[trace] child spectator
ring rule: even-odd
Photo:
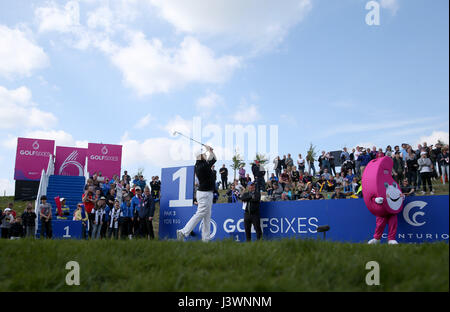
[[[23,226],[25,227],[25,236],[28,237],[34,237],[35,235],[35,227],[37,215],[35,213],[32,209],[32,203],[28,201],[27,205],[26,210],[22,215]]]

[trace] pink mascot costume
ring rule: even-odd
[[[393,160],[389,157],[385,156],[380,158],[375,159],[369,162],[362,176],[362,190],[365,203],[370,212],[376,216],[376,225],[374,237],[368,244],[375,244],[380,243],[381,238],[385,228],[388,224],[388,244],[398,244],[396,240],[397,224],[397,214],[401,212],[403,208],[404,196],[399,187],[392,177]]]

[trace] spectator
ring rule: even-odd
[[[331,192],[335,191],[336,185],[336,181],[333,176],[330,175],[329,179],[326,180],[326,190],[327,192]]]
[[[310,200],[320,200],[324,199],[324,197],[320,192],[315,190],[316,189],[312,189],[310,196]]]
[[[441,167],[442,173],[442,181],[444,185],[445,183],[447,178],[447,182],[449,179],[449,150],[448,145],[443,147],[440,155],[439,156],[439,163]]]
[[[300,155],[299,153],[297,162],[298,168],[298,169],[301,175],[303,175],[305,171],[305,159],[303,159],[301,153]]]
[[[106,198],[102,196],[96,204],[92,212],[94,216],[92,233],[91,239],[100,239],[101,235],[101,231],[103,222],[103,219],[104,209]]]
[[[296,170],[296,168],[294,165],[292,168],[291,175],[291,179],[292,183],[298,183],[300,180],[300,172]]]
[[[239,169],[238,173],[239,175],[239,179],[242,185],[246,186],[249,181],[247,183],[246,176],[246,171],[243,164],[242,164]]]
[[[94,196],[93,189],[93,187],[89,187],[89,188],[85,190],[85,192],[82,197],[82,201],[84,205],[86,213],[88,214],[89,224],[89,235],[88,233],[89,238],[91,238],[93,229],[94,213],[91,211],[93,210],[96,203]]]
[[[45,237],[51,239],[52,237],[52,222],[51,224],[52,216],[52,209],[51,205],[47,202],[47,198],[44,194],[42,197],[41,195],[41,204],[39,209],[40,213],[41,223],[41,238]]]
[[[365,168],[370,161],[371,161],[371,157],[370,157],[365,149],[362,149],[361,153],[358,158],[358,159],[360,163],[360,171],[361,177],[363,173]]]
[[[280,180],[281,187],[284,189],[286,185],[290,182],[289,179],[289,175],[286,169],[285,169],[281,175]]]
[[[139,212],[139,218],[141,226],[140,231],[141,237],[149,239],[155,239],[153,228],[153,223],[152,223],[154,215],[155,209],[155,202],[151,196],[150,189],[147,187],[144,189],[143,202],[142,206]]]
[[[131,180],[131,177],[129,176],[127,171],[125,170],[123,175],[122,178],[123,181],[126,181],[126,184],[130,184]]]
[[[285,201],[288,200],[292,200],[292,193],[290,188],[287,184],[287,186],[285,186],[284,190],[281,195],[281,200]]]
[[[283,159],[280,160],[281,169],[283,172],[286,168],[287,170],[286,158],[286,154],[285,156],[284,154]]]
[[[327,153],[327,157],[329,162],[330,170],[331,168],[330,173],[332,173],[334,175],[336,175],[335,164],[335,160],[333,154],[329,153]]]
[[[13,202],[9,202],[7,208],[11,209],[10,210],[10,212],[14,219],[16,218],[16,212],[14,210],[14,204]]]
[[[221,175],[222,189],[225,190],[228,188],[228,181],[227,183],[228,175],[228,170],[225,165],[224,163],[222,167],[219,171],[220,175]]]
[[[355,175],[360,176],[361,176],[361,167],[360,169],[361,164],[360,155],[362,154],[361,149],[358,145],[356,148],[356,151],[354,151],[355,165]]]
[[[433,165],[431,161],[427,156],[427,152],[423,151],[422,153],[421,151],[421,157],[418,161],[420,176],[423,183],[423,189],[422,194],[426,193],[427,189],[426,185],[428,184],[431,196],[432,195],[434,194],[432,187],[431,178],[433,170]],[[424,145],[426,144],[425,142]]]
[[[283,189],[281,185],[277,182],[275,180],[272,184],[272,192],[271,197],[272,201],[277,201],[281,200],[282,195],[283,191]]]
[[[405,164],[404,163],[403,158],[399,157],[401,156],[401,153],[399,152],[395,152],[395,156],[393,160],[393,170],[392,168],[393,176],[394,180],[397,181],[398,185],[403,180],[404,174],[404,168]]]
[[[392,157],[394,157],[393,150],[392,152],[392,147],[389,145],[386,147],[385,156]]]
[[[227,200],[228,198],[228,203],[234,203],[238,201],[240,194],[238,190],[236,188],[235,184],[232,184],[230,189],[226,192]]]
[[[82,203],[78,203],[77,206],[77,208],[74,213],[74,220],[77,221],[81,221],[82,230],[81,235],[82,233],[82,238],[83,240],[86,239],[86,235],[87,227],[89,220],[88,215],[85,211],[84,214],[84,218],[83,215],[83,210]]]
[[[350,154],[348,152],[346,147],[344,147],[343,150],[343,152],[341,152],[340,157],[342,163],[344,163],[346,161],[350,160]]]
[[[326,187],[326,181],[323,176],[320,176],[319,180],[316,181],[316,185],[315,187],[317,188],[318,192],[320,192],[325,191]]]
[[[132,198],[131,203],[131,205],[133,213],[133,228],[134,236],[137,237],[139,233],[139,211],[143,204],[142,190],[138,185],[135,189],[136,191],[136,195]]]
[[[11,225],[10,232],[10,239],[19,239],[23,237],[24,236],[23,229],[22,221],[21,217],[16,217],[18,218],[14,219]]]
[[[287,168],[289,172],[290,171],[294,164],[292,157],[291,159],[291,154],[288,154],[288,155],[285,161],[286,165],[286,170]]]
[[[308,157],[308,174],[312,175],[311,174],[311,169],[313,173],[312,173],[314,177],[316,174],[316,170],[314,164],[315,159],[311,156],[312,157]]]
[[[254,183],[249,183],[248,187],[248,191],[242,194],[241,199],[244,203],[244,224],[246,237],[246,241],[249,242],[251,241],[251,229],[252,224],[256,232],[257,240],[261,240],[262,236],[262,233],[260,219],[260,206],[261,196],[259,191],[255,187]]]
[[[419,167],[416,155],[412,150],[410,150],[408,159],[406,162],[406,169],[407,169],[406,173],[407,181],[408,179],[410,185],[415,185],[413,186],[417,187],[417,183],[418,167]]]
[[[277,181],[279,181],[277,176],[274,175],[276,174],[272,173],[270,178],[269,179],[270,182]]]
[[[161,185],[161,181],[159,180],[159,176],[155,176],[153,181],[153,177],[152,180],[152,181],[150,184],[152,195],[154,199],[159,199],[160,197]]]
[[[274,166],[273,167],[275,171],[276,177],[279,178],[280,174],[281,176],[282,168],[282,164],[281,160],[279,156],[277,156],[273,161]]]
[[[403,195],[406,196],[414,196],[415,194],[415,188],[409,184],[408,179],[404,178],[406,179],[403,179],[401,189]]]
[[[6,207],[2,213],[1,220],[1,226],[0,224],[1,230],[1,237],[5,239],[9,239],[10,237],[10,229],[14,219],[13,215],[11,213],[11,209]]]
[[[108,225],[108,238],[112,238],[114,236],[115,239],[118,239],[119,220],[120,214],[120,202],[117,198],[114,203],[114,208],[108,213],[110,213]],[[149,190],[149,194],[150,196],[150,192]]]
[[[114,206],[114,204],[116,196],[115,197],[116,192],[114,188],[111,188],[109,192],[106,196],[106,204],[108,207],[108,213]]]
[[[328,180],[330,177],[331,176],[329,172],[328,174],[328,170],[329,169],[325,168],[324,167],[322,177],[326,180]]]
[[[379,149],[376,155],[376,158],[381,158],[385,156],[385,155],[382,150],[382,148],[379,148]]]
[[[57,220],[68,220],[70,216],[70,209],[66,204],[66,199],[62,197],[60,199],[61,207],[61,211],[62,215],[60,216],[59,214],[56,216]]]
[[[23,225],[25,227],[25,231],[26,237],[34,237],[36,232],[35,229],[36,219],[37,217],[35,213],[32,209],[32,203],[28,201],[27,206],[25,211],[22,215]]]
[[[120,236],[123,238],[128,236],[130,240],[132,237],[132,225],[133,213],[131,203],[131,198],[130,194],[127,194],[124,198],[124,200],[121,206],[120,219],[119,217],[120,229]]]
[[[331,199],[345,199],[346,197],[342,192],[341,194],[341,189],[338,185],[335,189],[334,193],[332,194]]]
[[[342,193],[346,196],[351,196],[353,193],[352,186],[346,181],[348,180],[344,180],[342,184]]]

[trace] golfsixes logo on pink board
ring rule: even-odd
[[[18,138],[14,180],[40,180],[42,170],[47,168],[50,155],[53,155],[55,143],[53,140],[48,140],[25,138]]]
[[[101,172],[103,177],[107,177],[110,179],[115,175],[120,176],[121,169],[122,147],[121,145],[101,144],[89,143],[87,152],[88,156],[88,171],[91,176],[96,172]]]
[[[86,148],[64,147],[57,146],[56,149],[55,172],[56,175],[75,176],[84,176],[84,169],[86,160],[87,150]]]

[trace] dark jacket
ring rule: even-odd
[[[37,217],[35,213],[33,211],[29,212],[25,211],[21,216],[22,220],[24,226],[35,226],[36,217]]]
[[[260,212],[260,203],[261,197],[260,192],[256,191],[254,192],[246,192],[241,195],[241,199],[243,202],[247,202],[247,205],[245,211],[246,213],[255,214],[259,214]]]
[[[10,230],[10,236],[15,237],[23,237],[23,228],[22,224],[16,222],[12,224]]]
[[[212,160],[197,160],[195,166],[195,173],[198,179],[199,183],[199,185],[198,190],[207,192],[208,191],[214,191],[215,189],[215,175],[213,171],[212,170],[212,166],[215,164],[216,160],[214,157]]]
[[[143,198],[144,202],[142,207],[139,211],[139,218],[143,219],[146,218],[152,217],[154,216],[155,208],[155,203],[154,199],[151,194],[150,196],[143,195]]]

